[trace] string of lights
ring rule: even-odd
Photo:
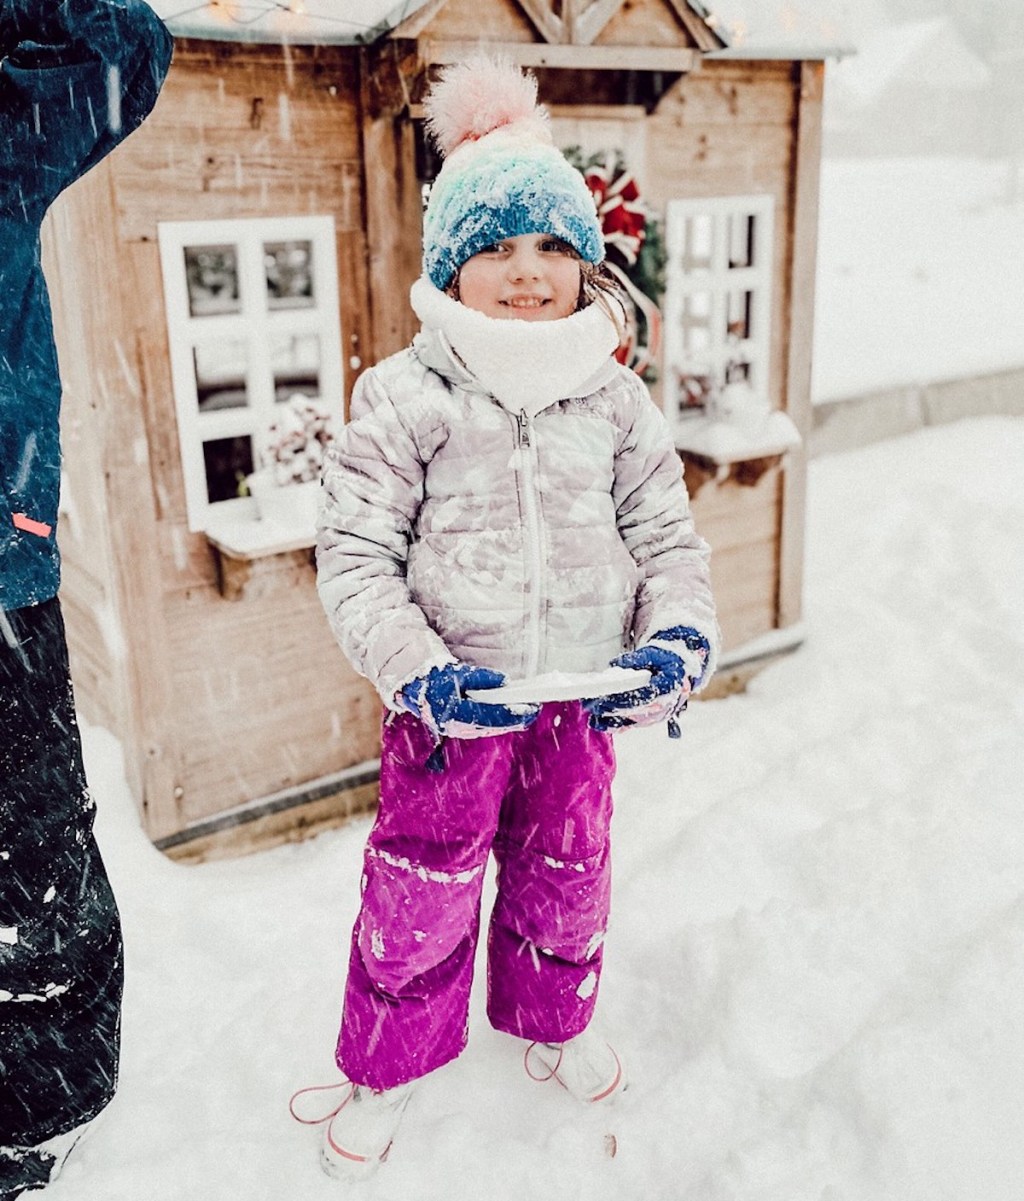
[[[278,14],[285,14],[301,21],[345,28],[365,34],[377,34],[385,28],[383,18],[371,23],[362,22],[349,17],[333,16],[317,10],[316,5],[311,12],[309,0],[202,0],[163,18],[171,23],[203,12],[223,24],[232,24],[242,28],[252,28],[268,17]],[[405,0],[398,13],[389,13],[388,25],[394,27],[404,21],[416,0]],[[730,22],[728,33],[734,44],[745,40],[747,30],[744,21]],[[715,14],[703,5],[709,25],[721,24]]]
[[[205,14],[224,24],[233,24],[243,28],[255,26],[266,18],[280,13],[306,21],[347,28],[354,31],[371,32],[381,29],[381,22],[366,23],[348,17],[334,16],[315,10],[311,11],[307,0],[204,0],[164,16],[164,20],[170,23],[199,14]],[[414,0],[405,0],[401,10],[392,20],[397,25],[405,18]]]

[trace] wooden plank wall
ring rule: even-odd
[[[415,14],[394,31],[394,36],[401,39],[414,37],[420,39],[425,61],[431,61],[430,46],[431,41],[452,41],[481,45],[500,43],[526,43],[538,41],[538,34],[533,24],[516,4],[508,0],[503,3],[489,3],[486,8],[486,27],[482,26],[482,7],[478,0],[447,0],[440,9],[429,5],[419,13]]]
[[[429,5],[398,27],[394,36],[401,38],[420,38],[426,60],[431,60],[430,44],[459,44],[469,47],[477,45],[543,43],[546,37],[539,31],[543,27],[553,42],[569,41],[563,14],[547,0],[521,5],[509,0],[487,5],[485,28],[478,0],[447,0],[441,7]],[[596,9],[581,14],[576,20],[584,41],[576,43],[621,47],[693,47],[694,41],[669,5],[662,0],[627,0],[594,34]],[[536,23],[525,14],[534,7],[538,18]]]
[[[50,209],[43,229],[43,266],[49,288],[60,357],[63,392],[61,417],[62,467],[61,513],[58,525],[58,540],[62,558],[61,603],[68,633],[72,673],[78,707],[88,720],[114,730],[121,728],[122,684],[120,665],[123,642],[112,589],[113,549],[109,535],[106,491],[103,485],[103,406],[90,371],[93,306],[84,307],[80,279],[85,273],[73,257],[56,253],[56,246],[73,247],[77,231],[69,193]],[[77,198],[84,183],[72,193]]]
[[[604,27],[595,40],[596,45],[623,46],[651,46],[666,47],[677,45],[684,47],[693,46],[694,42],[670,7],[661,0],[627,0]]]
[[[86,176],[56,206],[46,227],[46,259],[55,266],[53,278],[57,340],[64,386],[63,418],[69,507],[62,536],[72,667],[84,712],[109,723],[125,744],[128,782],[143,804],[151,792],[171,792],[170,763],[159,742],[167,674],[161,670],[163,645],[158,576],[152,568],[152,507],[148,476],[148,451],[142,413],[142,385],[133,320],[134,284],[121,259],[114,216],[113,181],[115,161],[112,157]],[[145,631],[150,647],[137,646],[139,631]]]
[[[725,650],[733,650],[777,627],[776,597],[779,575],[779,513],[782,471],[776,467],[767,472],[754,486],[742,485],[728,478],[720,482],[704,484],[691,499],[697,530],[710,543],[712,581]]]
[[[807,467],[812,420],[811,377],[822,140],[822,111],[825,67],[823,62],[806,62],[798,65],[800,100],[795,136],[789,230],[792,258],[790,267],[789,320],[790,337],[786,387],[786,407],[804,437],[804,443],[790,458],[784,481],[780,554],[779,623],[784,626],[799,620],[801,614],[804,564]]]
[[[48,252],[67,393],[65,427],[72,514],[64,521],[65,591],[77,673],[86,711],[110,722],[125,743],[130,777],[141,798],[147,830],[156,839],[251,800],[339,770],[376,755],[379,707],[375,694],[350,671],[328,631],[315,594],[313,565],[293,555],[255,595],[234,602],[221,596],[207,539],[188,532],[170,373],[157,240],[157,222],[332,212],[336,220],[347,393],[360,364],[376,358],[374,318],[385,350],[406,332],[388,315],[387,274],[412,270],[401,243],[374,260],[371,304],[362,153],[392,147],[395,165],[409,167],[409,140],[397,139],[392,113],[366,114],[368,80],[360,77],[356,51],[346,48],[283,48],[182,41],[158,108],[144,129],[69,194],[48,223]],[[769,192],[777,203],[771,388],[778,403],[799,413],[809,351],[808,309],[795,290],[813,268],[806,223],[795,219],[814,202],[814,124],[797,125],[802,69],[791,64],[719,62],[677,81],[648,120],[646,197],[657,209],[674,197]],[[803,529],[802,459],[795,468],[770,470],[754,487],[708,483],[693,501],[699,527],[713,546],[713,573],[728,648],[738,646],[779,624],[781,531]],[[478,9],[467,0],[453,0],[441,11],[448,25],[478,32]],[[798,616],[798,542],[789,537],[786,621]],[[532,28],[504,6],[507,40],[533,40]],[[407,225],[414,207],[409,193],[393,203]]]
[[[662,212],[669,199],[754,193],[771,195],[776,202],[770,391],[777,406],[790,408],[792,314],[793,196],[794,141],[800,95],[799,66],[786,62],[704,61],[700,70],[679,80],[663,98],[647,123],[647,200]],[[712,574],[726,649],[733,649],[778,627],[782,519],[803,528],[802,491],[785,485],[791,471],[804,475],[806,463],[798,457],[790,467],[770,470],[752,487],[731,482],[705,484],[692,502],[698,527],[712,546]],[[801,332],[801,354],[809,354],[809,330]],[[787,623],[799,617],[799,603],[787,607]],[[783,494],[792,510],[783,514]]]
[[[409,290],[421,272],[422,199],[417,175],[414,126],[409,117],[409,80],[417,74],[418,58],[415,41],[387,41],[365,52],[360,62],[361,84],[360,97],[364,161],[371,166],[366,172],[366,211],[370,298],[374,337],[374,362],[406,347],[419,328],[409,301]]]
[[[278,586],[237,602],[224,600],[217,590],[213,559],[204,537],[188,533],[173,417],[161,295],[152,294],[148,327],[156,334],[144,355],[150,379],[148,421],[153,437],[166,442],[155,481],[166,502],[160,519],[170,536],[162,539],[162,577],[176,692],[190,700],[178,712],[174,732],[179,751],[174,823],[178,826],[375,756],[379,706],[370,689],[353,675],[331,637],[317,599],[312,564],[299,573],[281,572]],[[354,51],[187,44],[178,53],[174,70],[137,156],[117,176],[123,233],[145,270],[158,277],[155,221],[331,212],[336,222],[344,358],[362,357],[370,348],[356,66]],[[153,171],[164,173],[166,187],[153,188]],[[327,400],[340,410],[343,396]],[[346,394],[353,370],[347,361]]]
[[[219,595],[214,557],[203,535],[188,532],[179,456],[157,238],[157,222],[331,213],[336,223],[347,393],[355,370],[348,360],[372,356],[364,233],[357,61],[352,49],[251,47],[221,43],[178,42],[171,72],[156,109],[146,125],[68,197],[67,231],[54,227],[54,259],[67,265],[67,304],[93,302],[104,321],[82,333],[81,392],[88,392],[88,378],[114,371],[112,343],[129,362],[135,385],[99,398],[98,428],[124,427],[132,437],[115,452],[108,436],[94,453],[105,465],[77,491],[101,515],[104,476],[109,551],[104,560],[91,548],[70,546],[69,581],[80,621],[78,661],[88,664],[89,612],[96,613],[96,587],[115,593],[129,681],[116,725],[139,788],[147,830],[154,839],[247,801],[326,775],[377,755],[379,707],[372,689],[353,675],[333,641],[315,594],[314,567],[280,572],[278,581],[255,598],[232,602]],[[86,690],[98,698],[110,693],[110,663],[89,665]],[[67,351],[74,350],[73,320],[60,333]],[[81,238],[86,227],[96,235],[88,252]],[[83,405],[72,403],[68,417],[77,421]],[[327,398],[340,410],[345,398]]]

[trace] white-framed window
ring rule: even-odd
[[[759,395],[767,394],[769,375],[774,208],[773,197],[765,195],[669,200],[666,211],[666,290],[664,302],[665,411],[673,423],[684,421],[688,415],[703,413],[710,399],[726,384],[743,380]]]
[[[245,477],[259,466],[263,439],[279,405],[298,394],[321,399],[330,410],[340,409],[344,393],[334,220],[328,215],[212,221],[159,223],[158,230],[170,346],[171,366],[190,530],[205,530],[213,517],[244,519],[255,515],[253,501],[239,492]]]

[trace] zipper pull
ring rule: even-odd
[[[530,439],[529,420],[525,411],[523,409],[517,417],[518,429],[518,443],[520,447],[529,448],[531,444]]]

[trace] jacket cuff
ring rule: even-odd
[[[432,669],[450,664],[457,665],[460,661],[446,651],[429,657],[425,660],[420,660],[414,668],[406,668],[402,674],[396,675],[393,670],[393,660],[374,682],[386,709],[396,713],[414,712],[402,697],[403,691],[412,683],[427,676]]]
[[[641,640],[641,645],[653,645],[674,653],[684,661],[687,676],[693,681],[693,694],[702,690],[710,680],[717,666],[720,635],[717,627],[709,633],[696,627],[687,625],[679,625],[660,629]]]

